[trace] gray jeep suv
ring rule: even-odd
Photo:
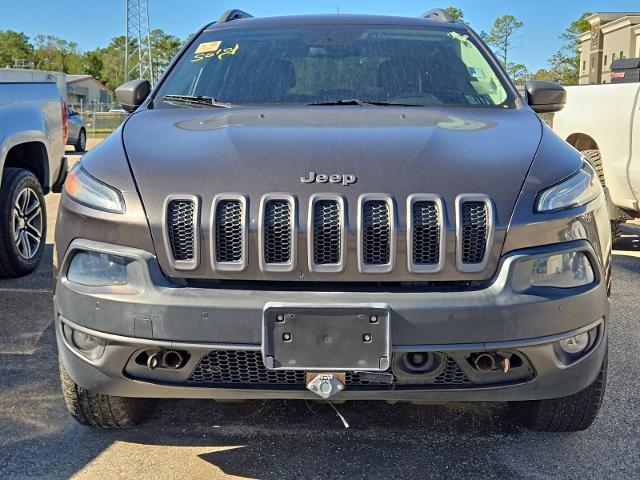
[[[133,81],[118,89],[119,100],[133,113],[121,128],[81,160],[67,179],[56,232],[58,274],[55,297],[55,318],[64,395],[71,414],[83,424],[123,428],[144,419],[156,398],[372,400],[407,401],[508,401],[524,426],[549,432],[587,429],[601,407],[606,377],[611,238],[605,202],[598,177],[577,151],[556,136],[535,113],[557,111],[564,105],[564,89],[549,82],[530,82],[523,100],[490,50],[469,27],[436,10],[417,18],[341,15],[258,18],[232,10],[193,36],[152,91],[147,81]]]

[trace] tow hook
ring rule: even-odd
[[[312,373],[307,373],[307,383],[306,388],[324,399],[328,399],[345,389],[345,373],[320,373],[316,374]]]

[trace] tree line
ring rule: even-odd
[[[35,36],[33,41],[23,33],[10,30],[1,30],[0,35],[0,67],[13,66],[15,60],[23,60],[37,69],[58,71],[71,74],[86,74],[94,76],[108,87],[114,89],[125,81],[124,63],[126,40],[124,36],[114,37],[107,46],[84,52],[80,51],[77,44],[54,36],[41,34]],[[512,15],[504,15],[496,18],[489,32],[480,32],[481,37],[490,45],[512,79],[519,84],[531,79],[551,80],[566,84],[578,84],[580,57],[578,35],[590,29],[589,23],[586,19],[591,13],[585,13],[569,25],[559,38],[563,41],[558,50],[547,62],[548,67],[531,73],[525,65],[513,60],[512,52],[518,32],[524,27],[524,23]],[[153,60],[154,78],[158,78],[185,41],[160,29],[154,29],[151,33],[151,51]],[[451,6],[446,9],[456,20],[464,21],[464,14],[461,9]]]
[[[559,37],[562,42],[558,50],[547,62],[548,67],[532,72],[523,64],[512,60],[511,54],[514,47],[513,43],[517,36],[518,31],[524,27],[524,23],[514,16],[508,14],[496,18],[489,32],[481,31],[480,35],[492,49],[511,77],[516,83],[520,84],[532,79],[537,80],[550,80],[565,84],[577,84],[579,79],[580,54],[578,36],[591,29],[587,19],[592,13],[586,12],[572,22]],[[464,14],[461,9],[451,6],[446,9],[455,20],[464,21]]]
[[[55,71],[71,74],[84,74],[91,75],[113,90],[125,81],[124,65],[126,41],[126,36],[115,36],[106,47],[101,47],[82,53],[77,44],[51,35],[38,34],[32,40],[23,33],[10,30],[0,30],[0,67],[13,66],[16,60],[20,60],[22,64],[31,65],[37,69]],[[158,28],[150,32],[152,56],[153,60],[154,78],[158,78],[185,41]]]

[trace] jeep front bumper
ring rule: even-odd
[[[492,282],[482,288],[467,290],[427,290],[343,286],[334,283],[330,289],[309,291],[302,282],[299,288],[252,289],[226,284],[195,288],[173,283],[163,276],[153,255],[145,251],[80,240],[73,242],[61,267],[55,294],[56,329],[60,354],[66,370],[75,382],[93,392],[120,396],[172,398],[318,398],[304,388],[304,373],[267,371],[261,361],[265,305],[306,305],[315,308],[386,306],[390,312],[391,348],[394,358],[408,352],[438,352],[451,361],[440,381],[380,385],[359,381],[356,371],[347,376],[347,387],[335,399],[431,400],[436,401],[459,400],[505,401],[561,397],[581,391],[595,380],[605,355],[608,306],[603,272],[589,244],[581,241],[522,251],[504,257]],[[592,285],[568,289],[543,289],[518,293],[511,288],[513,265],[519,260],[545,252],[586,251],[596,274]],[[69,281],[65,273],[75,250],[89,250],[121,255],[136,262],[127,288],[83,286]],[[511,352],[523,361],[519,371],[502,377],[497,371],[485,378],[473,372],[468,356],[483,351]],[[179,370],[150,369],[138,359],[148,351],[177,350],[185,353],[186,360]],[[558,340],[591,331],[592,343],[579,358],[568,361],[557,353]],[[95,336],[105,348],[94,359],[84,355],[63,332],[63,326]]]

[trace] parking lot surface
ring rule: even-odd
[[[250,402],[230,404],[207,401],[162,401],[150,421],[134,429],[121,431],[95,430],[76,424],[67,413],[60,393],[52,313],[52,228],[50,230],[46,255],[40,269],[28,278],[0,281],[0,478],[221,478],[225,477],[273,479],[304,478],[640,478],[640,336],[638,307],[640,300],[640,239],[629,235],[617,243],[614,255],[614,281],[611,302],[609,379],[605,405],[598,420],[588,431],[574,434],[548,434],[528,432],[515,425],[505,404],[414,405],[358,402],[336,405],[351,427],[346,429],[329,404],[295,401]],[[50,227],[54,222],[58,196],[48,197]]]

